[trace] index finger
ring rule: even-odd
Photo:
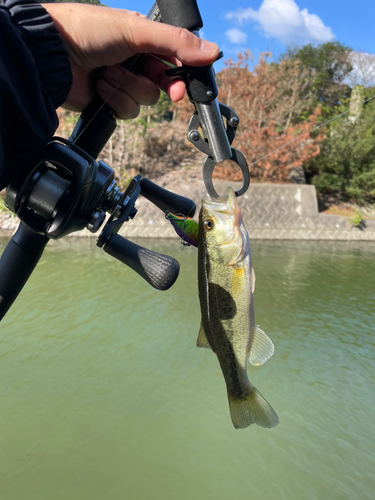
[[[119,26],[123,38],[122,43],[119,47],[123,46],[126,53],[129,49],[133,55],[140,52],[145,53],[155,53],[161,56],[174,57],[184,64],[200,66],[209,64],[217,58],[219,51],[217,44],[202,39],[185,29],[171,26],[166,24],[154,22],[140,17],[127,15],[126,23],[121,22],[120,15],[118,20],[121,24]]]

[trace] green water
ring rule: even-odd
[[[271,431],[254,426],[240,432],[233,429],[230,419],[224,382],[214,354],[194,347],[200,323],[196,273],[196,249],[179,250],[179,242],[141,242],[177,257],[181,264],[181,274],[175,286],[168,292],[155,291],[123,265],[108,257],[91,242],[71,240],[51,245],[21,295],[0,326],[0,500],[237,500],[374,499],[375,481],[375,246],[371,243],[253,242],[252,251],[257,280],[255,298],[256,320],[275,343],[275,354],[263,367],[249,367],[249,378],[276,409],[282,423]]]

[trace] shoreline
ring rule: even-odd
[[[251,240],[302,240],[343,241],[375,241],[375,220],[362,221],[360,226],[352,226],[346,216],[319,213],[316,192],[314,186],[302,184],[275,184],[253,183],[246,194],[239,198],[243,218]],[[134,219],[124,224],[119,234],[128,238],[176,238],[176,234],[162,212],[144,198],[140,197],[136,205],[138,212]],[[198,207],[205,192],[204,184],[201,180],[171,178],[169,173],[155,181],[158,185],[195,201]],[[17,228],[19,220],[9,212],[0,212],[0,236],[10,238]],[[97,238],[101,231],[93,234],[87,230],[83,230],[68,236],[71,237]],[[233,188],[238,189],[241,184],[232,181]],[[197,209],[195,219],[199,215]]]

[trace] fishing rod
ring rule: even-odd
[[[117,186],[112,168],[97,158],[116,128],[115,112],[97,96],[82,113],[69,139],[54,137],[34,163],[7,187],[5,205],[20,218],[19,227],[2,254],[0,261],[0,320],[3,318],[23,288],[39,261],[50,239],[59,239],[82,229],[95,233],[100,230],[96,245],[131,268],[157,290],[167,290],[173,285],[179,275],[179,263],[173,258],[137,245],[118,234],[122,225],[135,217],[138,210],[134,206],[138,196],[142,195],[162,211],[193,217],[196,207],[194,202],[160,187],[139,174],[134,177],[123,194]],[[188,126],[187,136],[189,141],[207,156],[203,166],[203,178],[207,191],[213,199],[224,199],[215,191],[212,180],[212,173],[217,163],[229,159],[238,164],[243,175],[243,184],[235,195],[240,196],[248,189],[250,181],[248,166],[243,154],[231,147],[239,121],[235,111],[217,101],[218,90],[212,65],[200,67],[184,66],[168,69],[165,74],[182,78],[186,85],[189,98],[196,108]],[[147,16],[150,20],[188,29],[198,35],[203,24],[196,0],[157,0]],[[145,61],[146,54],[137,54],[121,65],[129,71],[139,73]]]

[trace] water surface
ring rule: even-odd
[[[152,249],[173,255],[182,263],[179,281],[167,293],[154,290],[130,270],[107,255],[88,240],[70,240],[50,244],[28,284],[0,326],[0,500],[115,500],[119,499],[152,500],[237,500],[374,499],[375,479],[375,250],[372,243],[292,242],[252,242],[252,251],[256,278],[255,309],[257,322],[275,343],[275,354],[263,367],[249,367],[249,378],[277,411],[281,424],[270,431],[256,426],[236,432],[230,421],[225,385],[215,356],[207,350],[198,350],[195,345],[200,323],[196,271],[196,249],[190,248],[180,251],[178,241],[141,241]]]

